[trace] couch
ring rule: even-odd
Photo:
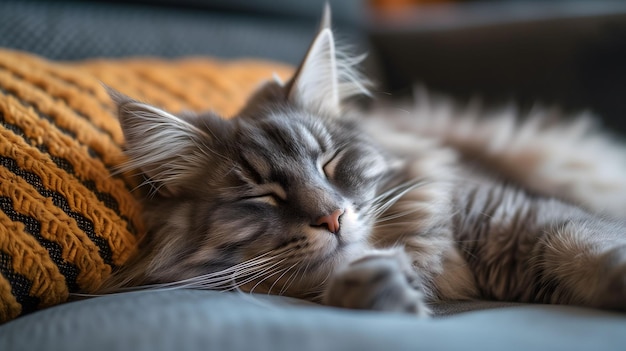
[[[25,315],[0,325],[0,350],[275,350],[436,350],[440,349],[523,350],[531,349],[564,350],[622,350],[626,344],[626,314],[572,307],[481,301],[446,303],[433,306],[436,315],[428,320],[405,315],[336,309],[284,297],[227,292],[181,290],[132,292],[93,298],[82,298]],[[203,1],[183,0],[175,8],[167,1],[102,2],[92,1],[10,1],[0,3],[0,46],[35,53],[54,60],[78,60],[97,57],[149,56],[172,57],[207,55],[228,58],[244,56],[260,57],[295,64],[300,60],[314,31],[321,1],[309,2],[300,7],[288,1]],[[363,48],[366,44],[369,23],[363,23],[359,1],[346,1],[334,7],[337,26]],[[384,76],[390,58],[375,47],[370,66],[382,62],[378,71]],[[380,38],[380,32],[372,31],[374,39]]]
[[[406,315],[344,310],[319,306],[282,297],[227,292],[176,290],[172,291],[126,293],[64,304],[21,317],[0,327],[0,349],[5,351],[30,350],[80,350],[103,351],[116,350],[151,351],[180,350],[261,351],[294,350],[305,351],[332,350],[565,350],[621,350],[626,344],[626,316],[617,313],[560,306],[492,304],[478,302],[434,308],[441,316],[431,319],[419,319]],[[467,309],[471,312],[458,312]]]

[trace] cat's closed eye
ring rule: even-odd
[[[339,150],[326,160],[321,167],[321,170],[325,177],[329,179],[334,179],[336,167],[341,159],[341,155],[342,151],[340,150]]]
[[[267,183],[269,184],[258,185],[254,193],[241,199],[245,201],[250,201],[268,204],[274,206],[278,206],[279,203],[286,201],[287,197],[287,193],[281,185],[277,183]]]
[[[263,194],[261,195],[244,198],[244,200],[251,201],[268,204],[269,205],[274,206],[278,206],[278,204],[281,200],[276,194],[272,193],[266,193],[268,194]]]

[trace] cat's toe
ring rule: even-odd
[[[418,279],[403,267],[402,263],[392,257],[384,256],[366,257],[354,263],[336,275],[329,285],[325,300],[326,304],[334,306],[357,309],[363,309],[414,314],[420,316],[428,316],[430,312],[416,283]]]

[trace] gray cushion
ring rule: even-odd
[[[205,291],[178,290],[174,291],[128,293],[80,301],[58,306],[19,318],[0,327],[0,351],[17,350],[232,350],[423,350],[451,349],[510,350],[553,349],[576,350],[616,350],[626,345],[626,315],[609,312],[559,306],[532,305],[514,306],[461,313],[446,317],[422,320],[412,316],[333,309],[286,298]],[[481,307],[490,307],[483,302]]]
[[[206,8],[187,7],[183,5],[159,6],[98,1],[46,1],[1,0],[0,5],[0,47],[22,50],[56,60],[76,60],[95,57],[149,56],[170,57],[205,55],[227,58],[249,57],[270,59],[296,64],[302,59],[315,32],[323,6],[323,0],[306,1],[306,6],[292,0],[292,6],[283,6],[280,14],[263,11],[264,7],[280,7],[273,1],[256,1],[248,4],[248,11],[220,11],[219,3],[206,2]],[[343,36],[347,36],[354,45],[359,39],[353,28],[342,25],[340,21],[334,21]],[[337,11],[346,13],[358,7],[358,1],[348,0],[343,6],[338,6]]]

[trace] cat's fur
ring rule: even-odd
[[[427,314],[429,301],[483,298],[626,309],[626,227],[621,220],[626,203],[626,150],[581,118],[561,123],[548,112],[538,113],[521,122],[509,110],[487,118],[469,109],[455,112],[447,103],[433,104],[433,99],[419,99],[414,109],[405,113],[385,108],[363,112],[345,110],[347,97],[365,92],[366,82],[354,67],[355,61],[336,51],[327,11],[320,30],[294,77],[285,84],[273,80],[260,89],[236,118],[225,120],[213,114],[175,116],[112,91],[126,139],[129,162],[123,170],[140,170],[151,189],[144,202],[145,221],[149,229],[137,256],[119,270],[101,290],[107,292],[138,286],[231,289],[289,295],[336,306]]]

